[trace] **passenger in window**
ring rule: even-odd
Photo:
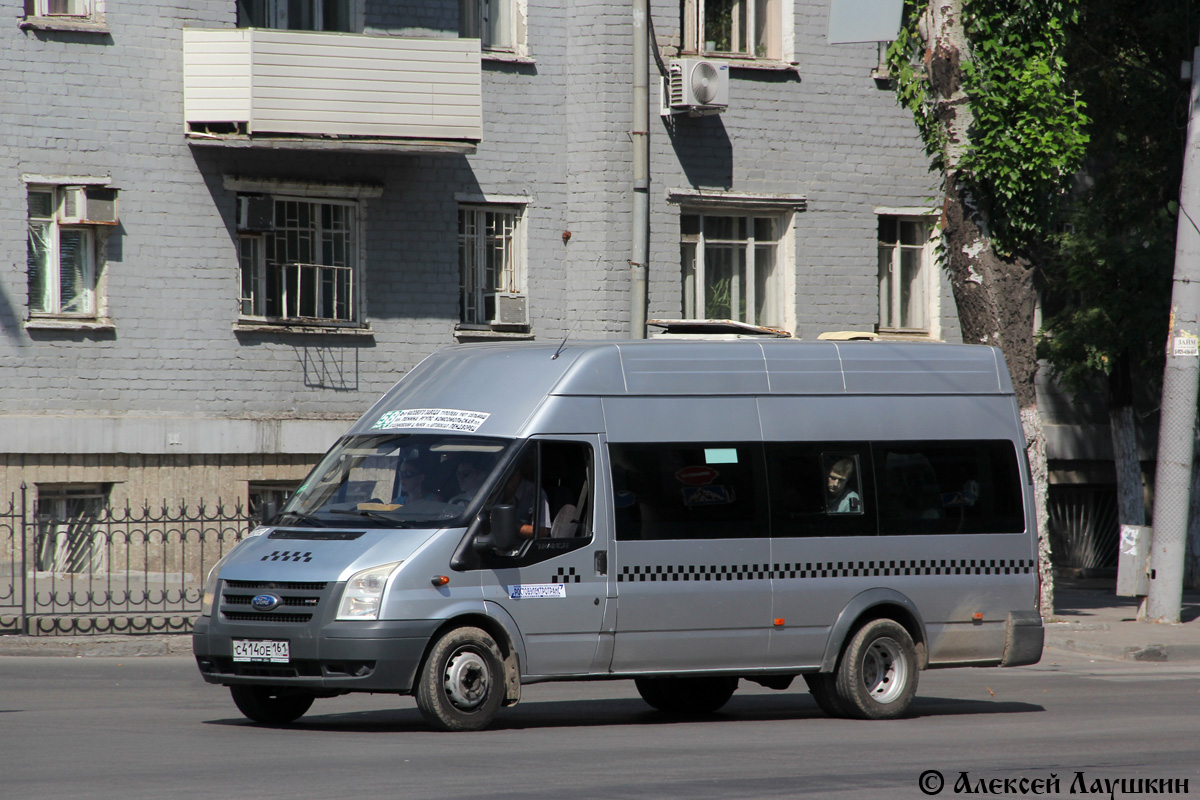
[[[534,483],[522,476],[522,471],[518,469],[510,474],[498,500],[497,504],[509,504],[515,506],[520,535],[526,538],[543,538],[549,535],[551,523],[548,496],[544,490],[535,490]],[[534,525],[534,499],[536,495],[539,499],[539,509],[536,532]]]
[[[834,514],[857,513],[862,513],[862,502],[858,490],[858,481],[855,469],[855,461],[851,458],[842,458],[834,462],[828,473],[826,488],[828,513]]]
[[[426,478],[428,471],[425,461],[416,453],[408,455],[401,463],[399,469],[400,491],[396,502],[403,505],[421,500],[438,500],[437,492],[426,489]]]
[[[451,503],[457,505],[466,505],[477,495],[490,470],[487,457],[480,453],[466,453],[460,460],[457,466],[455,474],[459,489],[458,493],[451,498]]]

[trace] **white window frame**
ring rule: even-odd
[[[485,295],[495,293],[527,296],[526,244],[525,239],[525,204],[521,202],[460,202],[458,209],[458,243],[460,290],[459,328],[491,328],[485,313]],[[511,230],[502,238],[504,251],[503,266],[497,271],[498,279],[492,286],[487,285],[487,251],[490,244],[497,241],[497,237],[487,235],[487,214],[498,214],[511,217]],[[471,224],[470,230],[464,230],[464,221],[469,216]]]
[[[104,29],[105,9],[105,0],[24,0],[24,26],[28,27],[52,29],[56,28],[90,30]]]
[[[736,59],[749,59],[774,62],[791,62],[794,57],[794,0],[733,0],[730,15],[730,40],[724,48],[724,42],[706,38],[706,16],[712,13],[709,4],[714,0],[682,0],[683,6],[684,53],[709,57]],[[756,33],[756,28],[763,28],[762,34]],[[737,25],[740,20],[746,20],[744,25]]]
[[[888,335],[940,338],[940,284],[936,248],[937,239],[936,212],[921,208],[876,208],[876,258],[878,298],[878,313],[877,332]],[[902,273],[903,258],[906,253],[917,257],[920,266],[915,282],[922,296],[904,308],[904,288],[899,278]],[[920,244],[903,244],[902,227],[906,223],[923,225],[927,234]],[[895,241],[885,241],[877,234],[884,220],[894,221],[896,228]],[[922,315],[924,319],[912,319],[911,315],[914,311]]]
[[[34,215],[32,207],[27,207],[27,269],[29,273],[28,326],[37,326],[39,321],[92,322],[108,325],[105,289],[104,255],[108,238],[115,225],[84,222],[68,215],[68,198],[80,190],[108,187],[109,179],[77,176],[50,177],[44,176],[25,176],[27,197],[33,194],[50,194],[50,214]],[[74,297],[65,302],[63,296],[61,256],[64,234],[76,234],[82,238],[77,279],[80,289]],[[45,233],[40,261],[34,261],[35,227],[43,229]]]
[[[792,238],[793,212],[789,210],[737,207],[703,207],[684,205],[680,209],[680,222],[682,313],[683,319],[707,319],[707,251],[709,247],[742,247],[746,279],[742,285],[732,282],[730,288],[730,317],[736,321],[759,326],[790,330],[793,324],[789,313],[793,254],[788,244]],[[764,302],[762,319],[755,311],[758,299],[757,275],[760,247],[769,247],[774,255],[768,279],[769,295]],[[748,219],[746,235],[730,239],[716,237],[711,233],[712,221],[725,218]],[[756,238],[756,219],[772,220],[776,236],[763,242]],[[695,233],[683,233],[682,222],[684,216],[697,216],[699,230]],[[734,313],[744,298],[746,313],[739,318]],[[688,264],[690,251],[692,263]]]
[[[504,55],[526,56],[529,52],[526,41],[528,0],[459,0],[459,38],[479,38],[482,52]]]
[[[273,218],[277,218],[278,203],[296,203],[310,206],[310,216],[314,223],[309,229],[315,240],[310,246],[315,258],[323,253],[325,238],[330,232],[322,228],[323,206],[333,206],[350,209],[353,214],[348,235],[351,239],[345,252],[347,264],[326,264],[313,261],[303,263],[287,261],[271,263],[267,262],[268,238],[277,234],[274,230],[263,232],[239,231],[237,237],[240,281],[242,289],[240,300],[240,319],[253,322],[292,325],[341,327],[361,326],[363,316],[363,202],[355,199],[269,194]],[[316,292],[314,307],[332,303],[333,316],[303,316],[301,312],[309,298],[303,292],[307,287]],[[268,272],[273,269],[280,271],[273,292]],[[270,305],[277,305],[281,314],[268,314]],[[345,308],[344,315],[339,316],[339,308]],[[289,308],[295,308],[297,313],[289,314]]]
[[[320,0],[302,0],[303,10],[307,17],[297,20],[290,19],[290,7],[293,3],[288,0],[238,0],[237,5],[239,27],[252,27],[244,17],[244,6],[248,3],[262,3],[263,27],[268,29],[324,31],[359,33],[363,30],[362,3],[358,0],[347,0],[348,6],[346,14],[348,31],[337,27],[327,27],[324,17],[324,3]]]

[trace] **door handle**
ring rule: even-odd
[[[594,555],[595,571],[597,575],[607,575],[607,551],[596,551]]]

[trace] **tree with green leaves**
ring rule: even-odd
[[[994,345],[1003,351],[1016,389],[1037,491],[1043,616],[1052,614],[1053,581],[1045,509],[1047,479],[1045,441],[1038,412],[1034,382],[1037,366],[1034,335],[1035,273],[1060,202],[1083,158],[1087,138],[1082,100],[1066,84],[1063,52],[1067,27],[1076,21],[1078,10],[1075,0],[907,0],[901,33],[888,52],[900,102],[911,110],[935,171],[942,175],[942,258],[951,282],[964,342]]]
[[[1119,517],[1122,524],[1143,525],[1146,520],[1142,475],[1135,435],[1135,385],[1149,385],[1148,397],[1156,397],[1164,366],[1163,341],[1168,321],[1189,89],[1179,75],[1179,63],[1190,60],[1197,33],[1196,0],[1144,4],[1123,0],[1082,0],[1081,21],[1067,30],[1067,80],[1080,91],[1092,120],[1088,154],[1066,232],[1057,239],[1054,255],[1046,262],[1045,289],[1048,310],[1039,351],[1063,386],[1074,393],[1099,385],[1106,386],[1117,476]]]

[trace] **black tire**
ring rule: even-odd
[[[309,691],[278,687],[251,685],[231,685],[230,690],[232,698],[239,710],[248,718],[257,722],[267,724],[285,724],[293,722],[307,712],[314,702],[315,695]]]
[[[451,630],[442,636],[432,648],[419,676],[415,694],[418,708],[426,721],[434,728],[445,731],[464,731],[479,730],[491,723],[505,700],[505,672],[503,658],[495,641],[483,630],[471,626]]]
[[[736,691],[739,681],[738,677],[680,677],[676,678],[637,678],[634,683],[639,693],[648,704],[662,712],[685,715],[700,715],[713,713],[723,707]]]
[[[890,619],[876,619],[867,623],[853,635],[843,651],[836,674],[836,692],[842,708],[852,717],[863,719],[892,719],[906,714],[916,693],[919,672],[916,651],[912,638],[903,626]]]
[[[809,691],[820,709],[830,717],[839,718],[850,716],[843,707],[837,693],[836,684],[836,676],[832,673],[812,673],[803,675]]]

